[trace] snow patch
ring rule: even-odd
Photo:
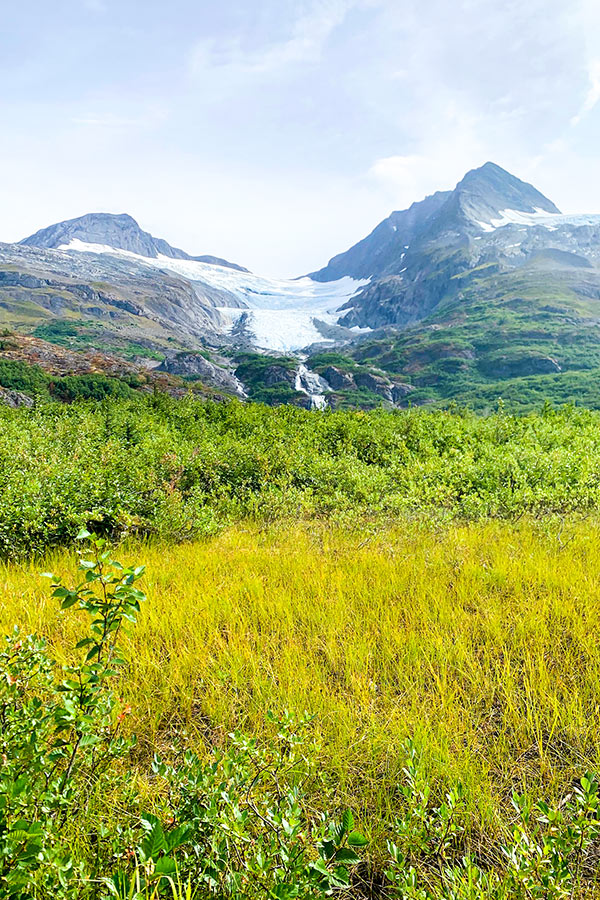
[[[485,232],[492,232],[506,225],[514,224],[526,227],[540,226],[550,230],[555,230],[562,225],[573,225],[577,227],[588,226],[600,226],[600,215],[573,215],[551,214],[540,208],[536,208],[535,213],[526,213],[518,210],[508,209],[500,211],[500,218],[492,219],[488,222],[479,221],[475,223]]]

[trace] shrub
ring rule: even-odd
[[[50,657],[45,642],[34,636],[9,635],[0,658],[0,720],[2,724],[0,782],[0,896],[14,900],[30,898],[132,898],[173,896],[177,882],[206,897],[319,897],[350,885],[350,869],[360,861],[355,849],[365,843],[348,811],[338,824],[326,814],[309,814],[303,785],[312,773],[306,718],[297,722],[289,715],[271,721],[277,730],[273,740],[261,743],[236,732],[224,751],[215,750],[207,762],[184,748],[179,757],[167,763],[155,757],[152,766],[155,778],[164,783],[165,791],[158,789],[154,813],[139,808],[127,782],[135,739],[121,733],[128,709],[121,706],[115,691],[119,671],[124,665],[119,640],[125,623],[135,623],[144,595],[136,586],[144,567],[125,567],[112,559],[105,540],[82,530],[79,537],[91,539],[92,558],[80,560],[81,582],[70,589],[52,574],[52,592],[63,610],[77,607],[90,617],[88,634],[76,644],[77,662],[62,666]],[[107,823],[90,799],[114,797],[124,817]]]

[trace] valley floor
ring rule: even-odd
[[[148,601],[126,650],[131,664],[121,690],[132,707],[131,726],[139,734],[140,774],[154,750],[166,751],[184,730],[198,746],[223,743],[232,727],[264,732],[266,711],[311,711],[321,744],[320,759],[339,804],[353,808],[359,828],[371,838],[374,856],[383,848],[390,823],[402,803],[403,743],[411,738],[420,749],[436,795],[461,781],[466,791],[469,841],[481,856],[495,858],[498,839],[515,816],[509,799],[515,790],[535,798],[560,799],[587,770],[598,770],[600,711],[600,535],[597,521],[548,519],[432,526],[415,523],[358,530],[329,528],[326,524],[263,528],[239,525],[208,541],[177,546],[131,543],[120,549],[120,559],[146,564]],[[61,551],[40,563],[5,564],[0,570],[0,627],[7,633],[17,622],[24,630],[46,632],[59,655],[73,643],[79,617],[59,614],[38,571],[46,567],[73,577],[74,555]]]

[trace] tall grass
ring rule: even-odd
[[[140,737],[140,764],[154,750],[171,745],[184,730],[195,744],[219,744],[236,724],[260,732],[267,709],[314,712],[322,746],[321,763],[341,804],[351,806],[376,844],[401,800],[398,790],[403,742],[410,736],[422,749],[433,785],[465,784],[473,839],[482,847],[510,822],[512,790],[548,797],[562,797],[576,775],[599,766],[600,678],[600,538],[596,522],[548,520],[447,525],[443,528],[405,523],[366,532],[318,525],[268,528],[236,526],[208,542],[177,546],[129,544],[119,555],[147,564],[145,587],[149,597],[127,651],[131,662],[122,690],[136,713],[131,725]],[[33,577],[37,564],[4,565],[0,570],[0,627],[6,631],[16,624],[48,634],[58,653],[73,640],[77,618],[59,616],[43,582]],[[56,554],[43,567],[66,573],[74,569],[71,555]]]

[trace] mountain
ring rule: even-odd
[[[346,276],[357,278],[372,278],[398,274],[402,269],[406,253],[415,243],[422,244],[444,235],[455,235],[462,239],[491,229],[493,221],[501,221],[508,210],[525,215],[542,213],[561,214],[557,207],[532,186],[520,180],[495,164],[489,162],[480,168],[468,172],[453,191],[438,192],[412,205],[406,210],[394,212],[376,227],[372,233],[347,251],[332,258],[327,266],[311,275],[317,281],[327,281]]]
[[[503,395],[516,408],[528,408],[548,397],[600,406],[600,215],[566,216],[541,192],[490,161],[466,174],[453,189],[440,191],[386,218],[364,239],[310,276],[289,281],[265,278],[216,257],[194,257],[143,231],[130,215],[92,214],[45,228],[18,244],[0,244],[0,323],[5,327],[77,349],[151,357],[177,377],[220,380],[223,366],[251,398],[272,402],[361,406],[459,402],[485,410]],[[305,368],[299,365],[298,353],[309,354]]]
[[[97,245],[125,251],[144,257],[155,258],[162,256],[173,259],[192,260],[226,267],[245,272],[243,267],[213,256],[191,256],[184,251],[173,247],[163,239],[158,239],[141,229],[137,222],[128,214],[91,213],[74,219],[64,221],[42,229],[21,241],[21,245],[46,249],[69,249],[73,242],[91,245]]]
[[[600,406],[600,271],[600,215],[563,216],[553,202],[533,187],[490,162],[468,173],[452,191],[434,195],[383,221],[369,236],[313,275],[321,281],[352,273],[369,278],[369,283],[348,302],[339,323],[348,327],[371,328],[336,361],[343,374],[351,374],[357,364],[411,385],[410,403],[454,401],[488,409],[500,395],[509,399],[514,408],[528,408],[548,398]],[[328,355],[312,358],[316,371],[322,371]]]
[[[572,267],[574,255],[581,257],[594,267],[600,258],[600,216],[581,217],[563,216],[555,204],[536,189],[491,162],[468,172],[452,191],[437,193],[401,212],[395,212],[361,242],[331,260],[328,266],[311,276],[323,282],[345,275],[358,275],[369,280],[369,285],[347,305],[347,312],[338,322],[347,327],[405,327],[427,318],[442,304],[448,304],[467,282],[459,280],[471,273],[481,273],[481,266],[497,266],[496,275],[506,275],[535,261],[538,268],[546,260],[548,290],[556,278],[557,253],[568,254],[562,257],[563,266]]]
[[[0,244],[0,321],[24,331],[65,319],[77,319],[88,340],[113,352],[130,347],[161,353],[175,349],[196,350],[208,343],[285,352],[321,341],[348,340],[354,336],[351,330],[337,325],[339,310],[364,282],[345,279],[332,283],[318,283],[310,279],[279,280],[261,277],[240,266],[215,257],[192,256],[143,231],[130,215],[90,214],[45,228],[17,244]]]

